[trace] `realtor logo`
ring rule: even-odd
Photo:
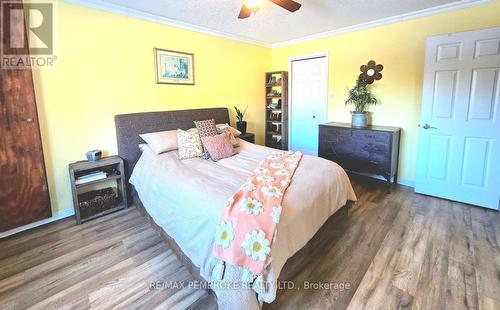
[[[24,1],[24,3],[19,1],[2,1],[0,10],[1,30],[1,64],[2,68],[11,69],[18,69],[45,66],[52,66],[55,59],[53,52],[53,21],[54,15],[52,2],[40,2]]]

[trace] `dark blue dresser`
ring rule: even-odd
[[[333,122],[319,125],[319,146],[318,155],[323,158],[334,161],[348,171],[381,175],[390,183],[392,177],[394,183],[397,183],[399,148],[400,135],[401,129],[396,127],[378,126],[370,126],[366,128],[357,128],[353,127],[348,123],[342,123]]]

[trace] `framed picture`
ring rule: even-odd
[[[155,48],[155,61],[156,83],[159,84],[171,84],[190,85],[194,85],[194,56],[193,54],[174,51],[166,50]]]

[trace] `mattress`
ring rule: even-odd
[[[238,155],[215,162],[199,158],[180,160],[176,151],[156,155],[149,148],[145,148],[131,175],[130,182],[135,188],[146,210],[160,227],[174,239],[181,249],[200,270],[201,274],[208,282],[216,260],[211,256],[216,224],[219,219],[227,199],[233,195],[246,180],[262,160],[272,153],[273,149],[253,144],[239,139]],[[356,197],[345,171],[335,163],[316,157],[304,155],[286,192],[282,204],[283,210],[275,241],[272,246],[271,256],[272,262],[269,268],[267,277],[271,287],[259,297],[261,301],[272,302],[276,295],[276,280],[286,260],[303,247],[314,235],[329,217],[349,201],[355,201]]]

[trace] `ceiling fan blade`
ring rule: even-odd
[[[301,8],[301,4],[296,2],[292,0],[272,0],[270,1],[274,3],[279,6],[291,12],[294,12]]]
[[[243,5],[240,12],[238,17],[239,19],[243,19],[247,18],[251,16],[252,10],[245,5]]]

